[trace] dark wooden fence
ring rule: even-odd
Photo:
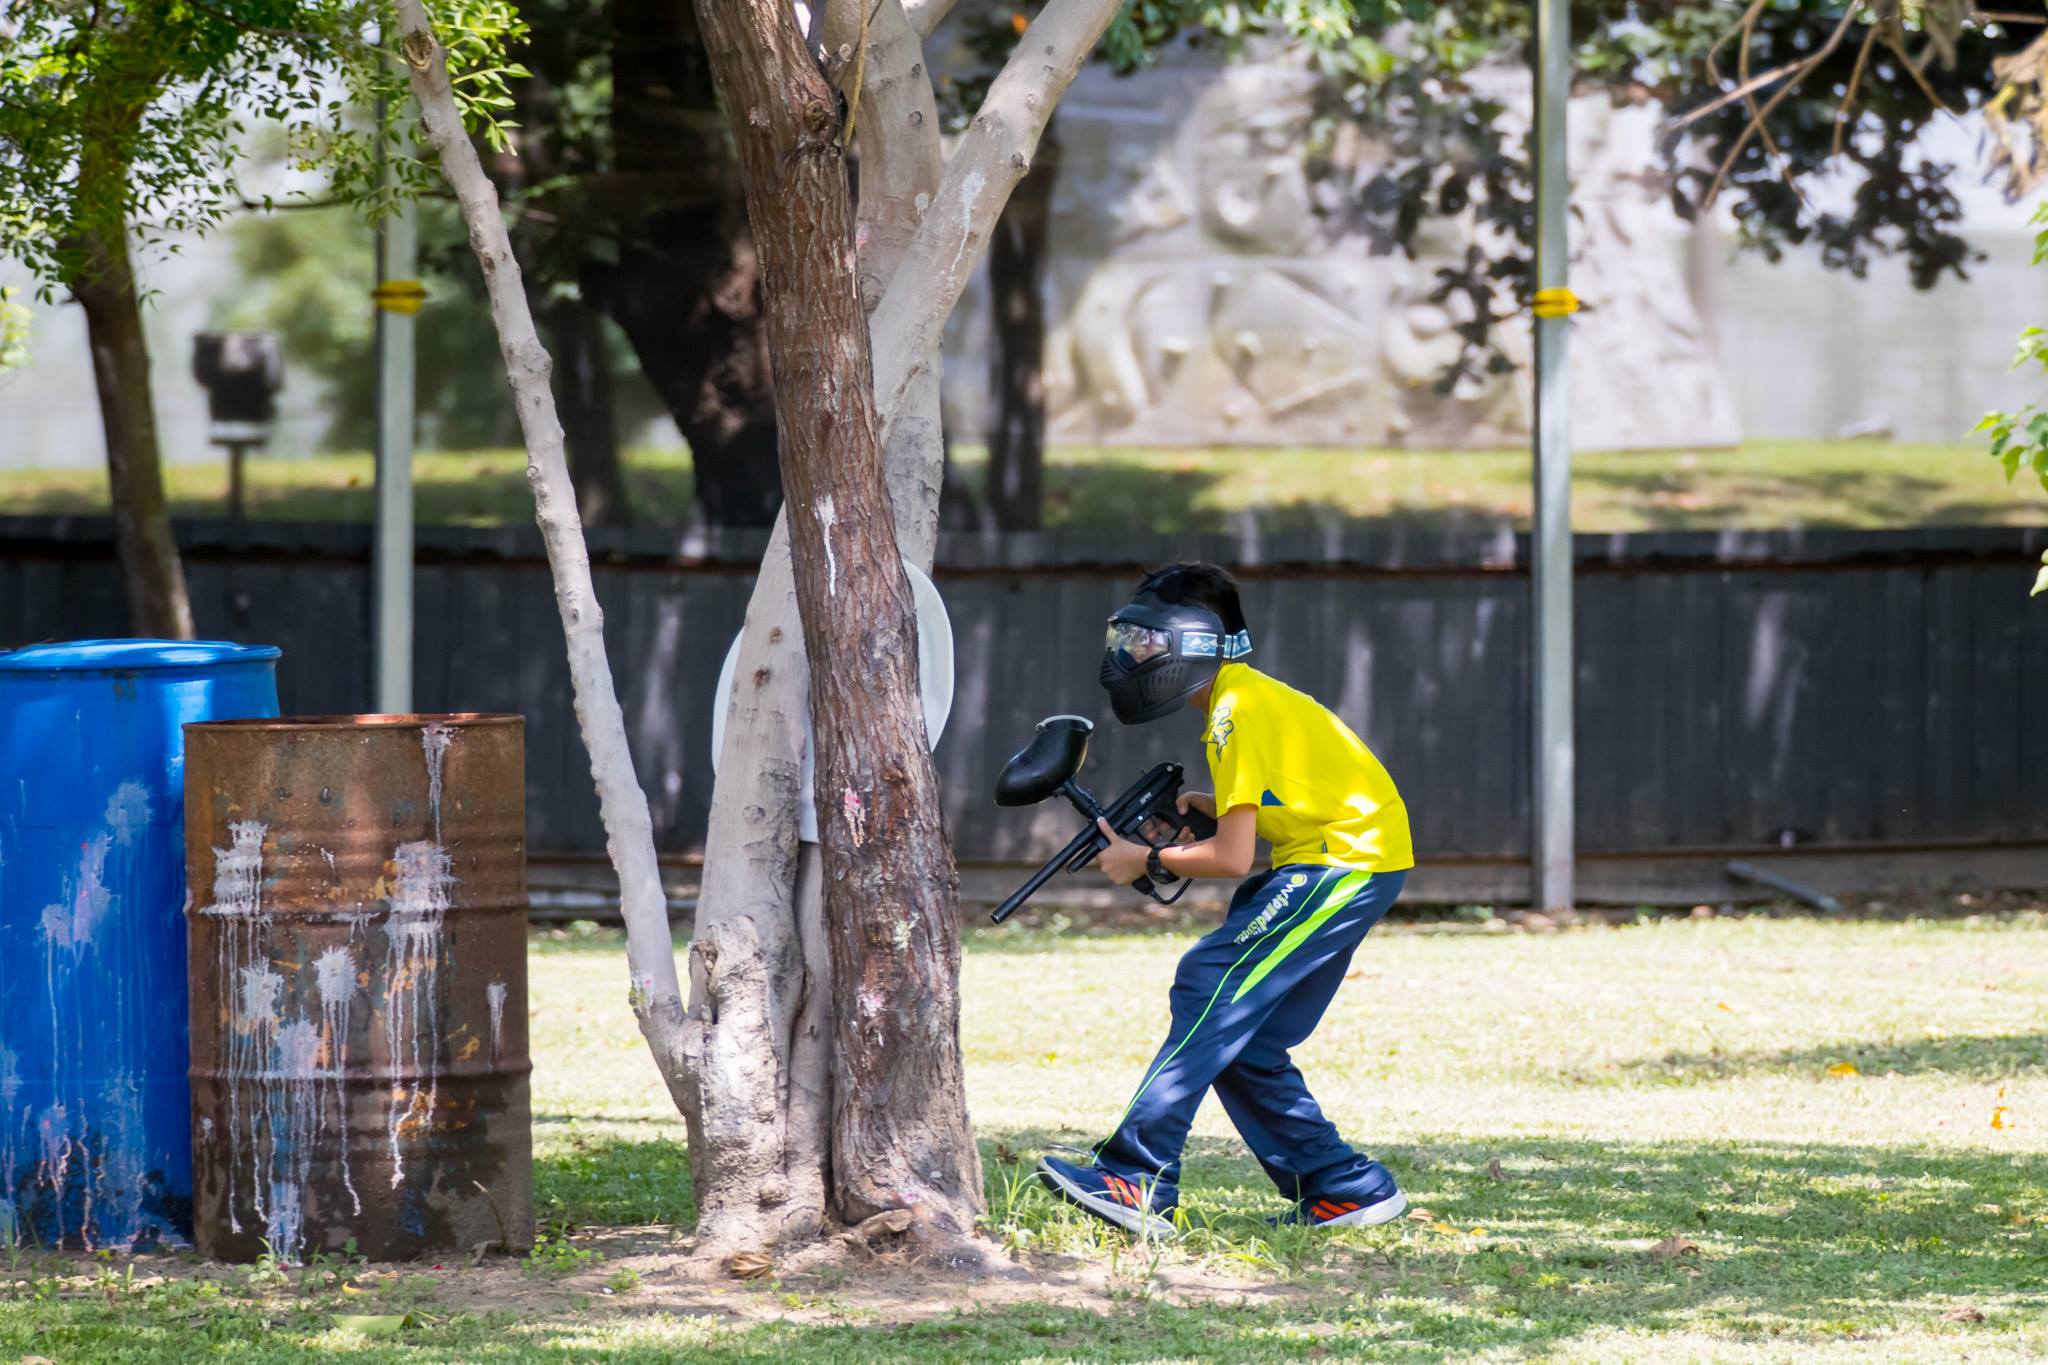
[[[1579,844],[1593,855],[1731,854],[1787,846],[1843,850],[1984,848],[2048,842],[2048,604],[2023,595],[2048,530],[1967,529],[1906,532],[1659,533],[1578,538]],[[1108,715],[1095,679],[1104,616],[1124,599],[1142,565],[1195,554],[1239,566],[1261,667],[1323,698],[1380,753],[1409,798],[1424,859],[1513,865],[1528,849],[1527,541],[1510,535],[1334,529],[1311,539],[1032,535],[947,537],[934,574],[952,614],[958,663],[955,709],[938,751],[951,826],[963,863],[1045,857],[1071,823],[1066,811],[998,812],[986,799],[994,772],[1044,714]],[[533,530],[432,528],[420,533],[416,641],[418,709],[512,711],[527,715],[529,840],[537,855],[596,855],[604,845],[573,714],[548,572]],[[591,539],[611,658],[664,853],[699,852],[711,787],[710,716],[717,669],[742,617],[761,536],[596,532]],[[279,691],[288,712],[357,712],[372,701],[367,526],[209,523],[180,528],[201,634],[283,646]],[[123,633],[127,625],[106,521],[0,518],[0,644]],[[1107,789],[1161,756],[1201,764],[1193,718],[1098,735],[1088,781]]]

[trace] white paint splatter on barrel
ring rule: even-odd
[[[432,841],[413,841],[398,845],[393,854],[394,875],[387,904],[384,1026],[389,1060],[395,1070],[403,1063],[403,1074],[394,1076],[388,1131],[392,1162],[391,1185],[396,1189],[405,1179],[401,1134],[406,1124],[430,1120],[438,1092],[439,1031],[437,977],[443,919],[449,907],[453,879],[449,854]]]
[[[504,981],[494,980],[487,985],[486,992],[491,1034],[491,1056],[494,1067],[502,1058],[503,1018],[508,995],[508,986]]]

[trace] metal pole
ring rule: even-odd
[[[379,222],[375,332],[377,403],[373,564],[376,644],[375,681],[377,710],[386,713],[412,712],[414,508],[412,467],[415,420],[415,317],[424,292],[416,279],[417,233],[416,207],[409,198],[400,198],[395,208]],[[387,153],[383,183],[392,190],[399,180]]]
[[[1533,877],[1537,903],[1545,910],[1570,910],[1574,901],[1574,774],[1572,537],[1567,349],[1571,314],[1579,306],[1567,287],[1567,223],[1566,108],[1571,76],[1569,0],[1537,0],[1534,121],[1536,211],[1534,505],[1532,594],[1535,652],[1532,669],[1534,858]]]

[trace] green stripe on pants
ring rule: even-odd
[[[1230,1001],[1235,1003],[1254,987],[1321,926],[1348,904],[1370,882],[1372,873],[1353,872],[1340,879],[1313,914],[1293,928],[1269,954],[1244,978]]]
[[[1227,987],[1230,974],[1250,958],[1267,939],[1317,906],[1319,895],[1325,897],[1345,884],[1346,878],[1335,882],[1323,881],[1318,883],[1291,916],[1263,932],[1224,973],[1211,997],[1178,1043],[1147,1074],[1107,1137],[1094,1150],[1098,1160],[1102,1149],[1114,1137],[1139,1101],[1193,1037]],[[1273,962],[1270,956],[1255,969],[1251,979],[1256,980]],[[1328,916],[1318,914],[1310,922],[1319,923]],[[1232,998],[1232,1004],[1243,994],[1243,987]]]

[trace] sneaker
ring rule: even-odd
[[[1304,1201],[1301,1205],[1269,1220],[1273,1225],[1280,1226],[1306,1223],[1318,1227],[1369,1226],[1386,1223],[1401,1216],[1409,1208],[1405,1194],[1397,1190],[1369,1204],[1347,1199],[1321,1199]]]
[[[1095,1216],[1141,1236],[1175,1237],[1174,1224],[1164,1214],[1170,1214],[1174,1205],[1158,1198],[1159,1192],[1147,1181],[1143,1185],[1097,1167],[1084,1167],[1052,1157],[1042,1157],[1038,1165],[1038,1178],[1051,1192]]]
[[[1271,1221],[1276,1225],[1308,1224],[1314,1226],[1370,1226],[1385,1223],[1401,1216],[1408,1209],[1408,1201],[1386,1168],[1373,1160],[1356,1173],[1358,1178],[1345,1180],[1346,1190],[1340,1194],[1304,1198],[1292,1209]]]

